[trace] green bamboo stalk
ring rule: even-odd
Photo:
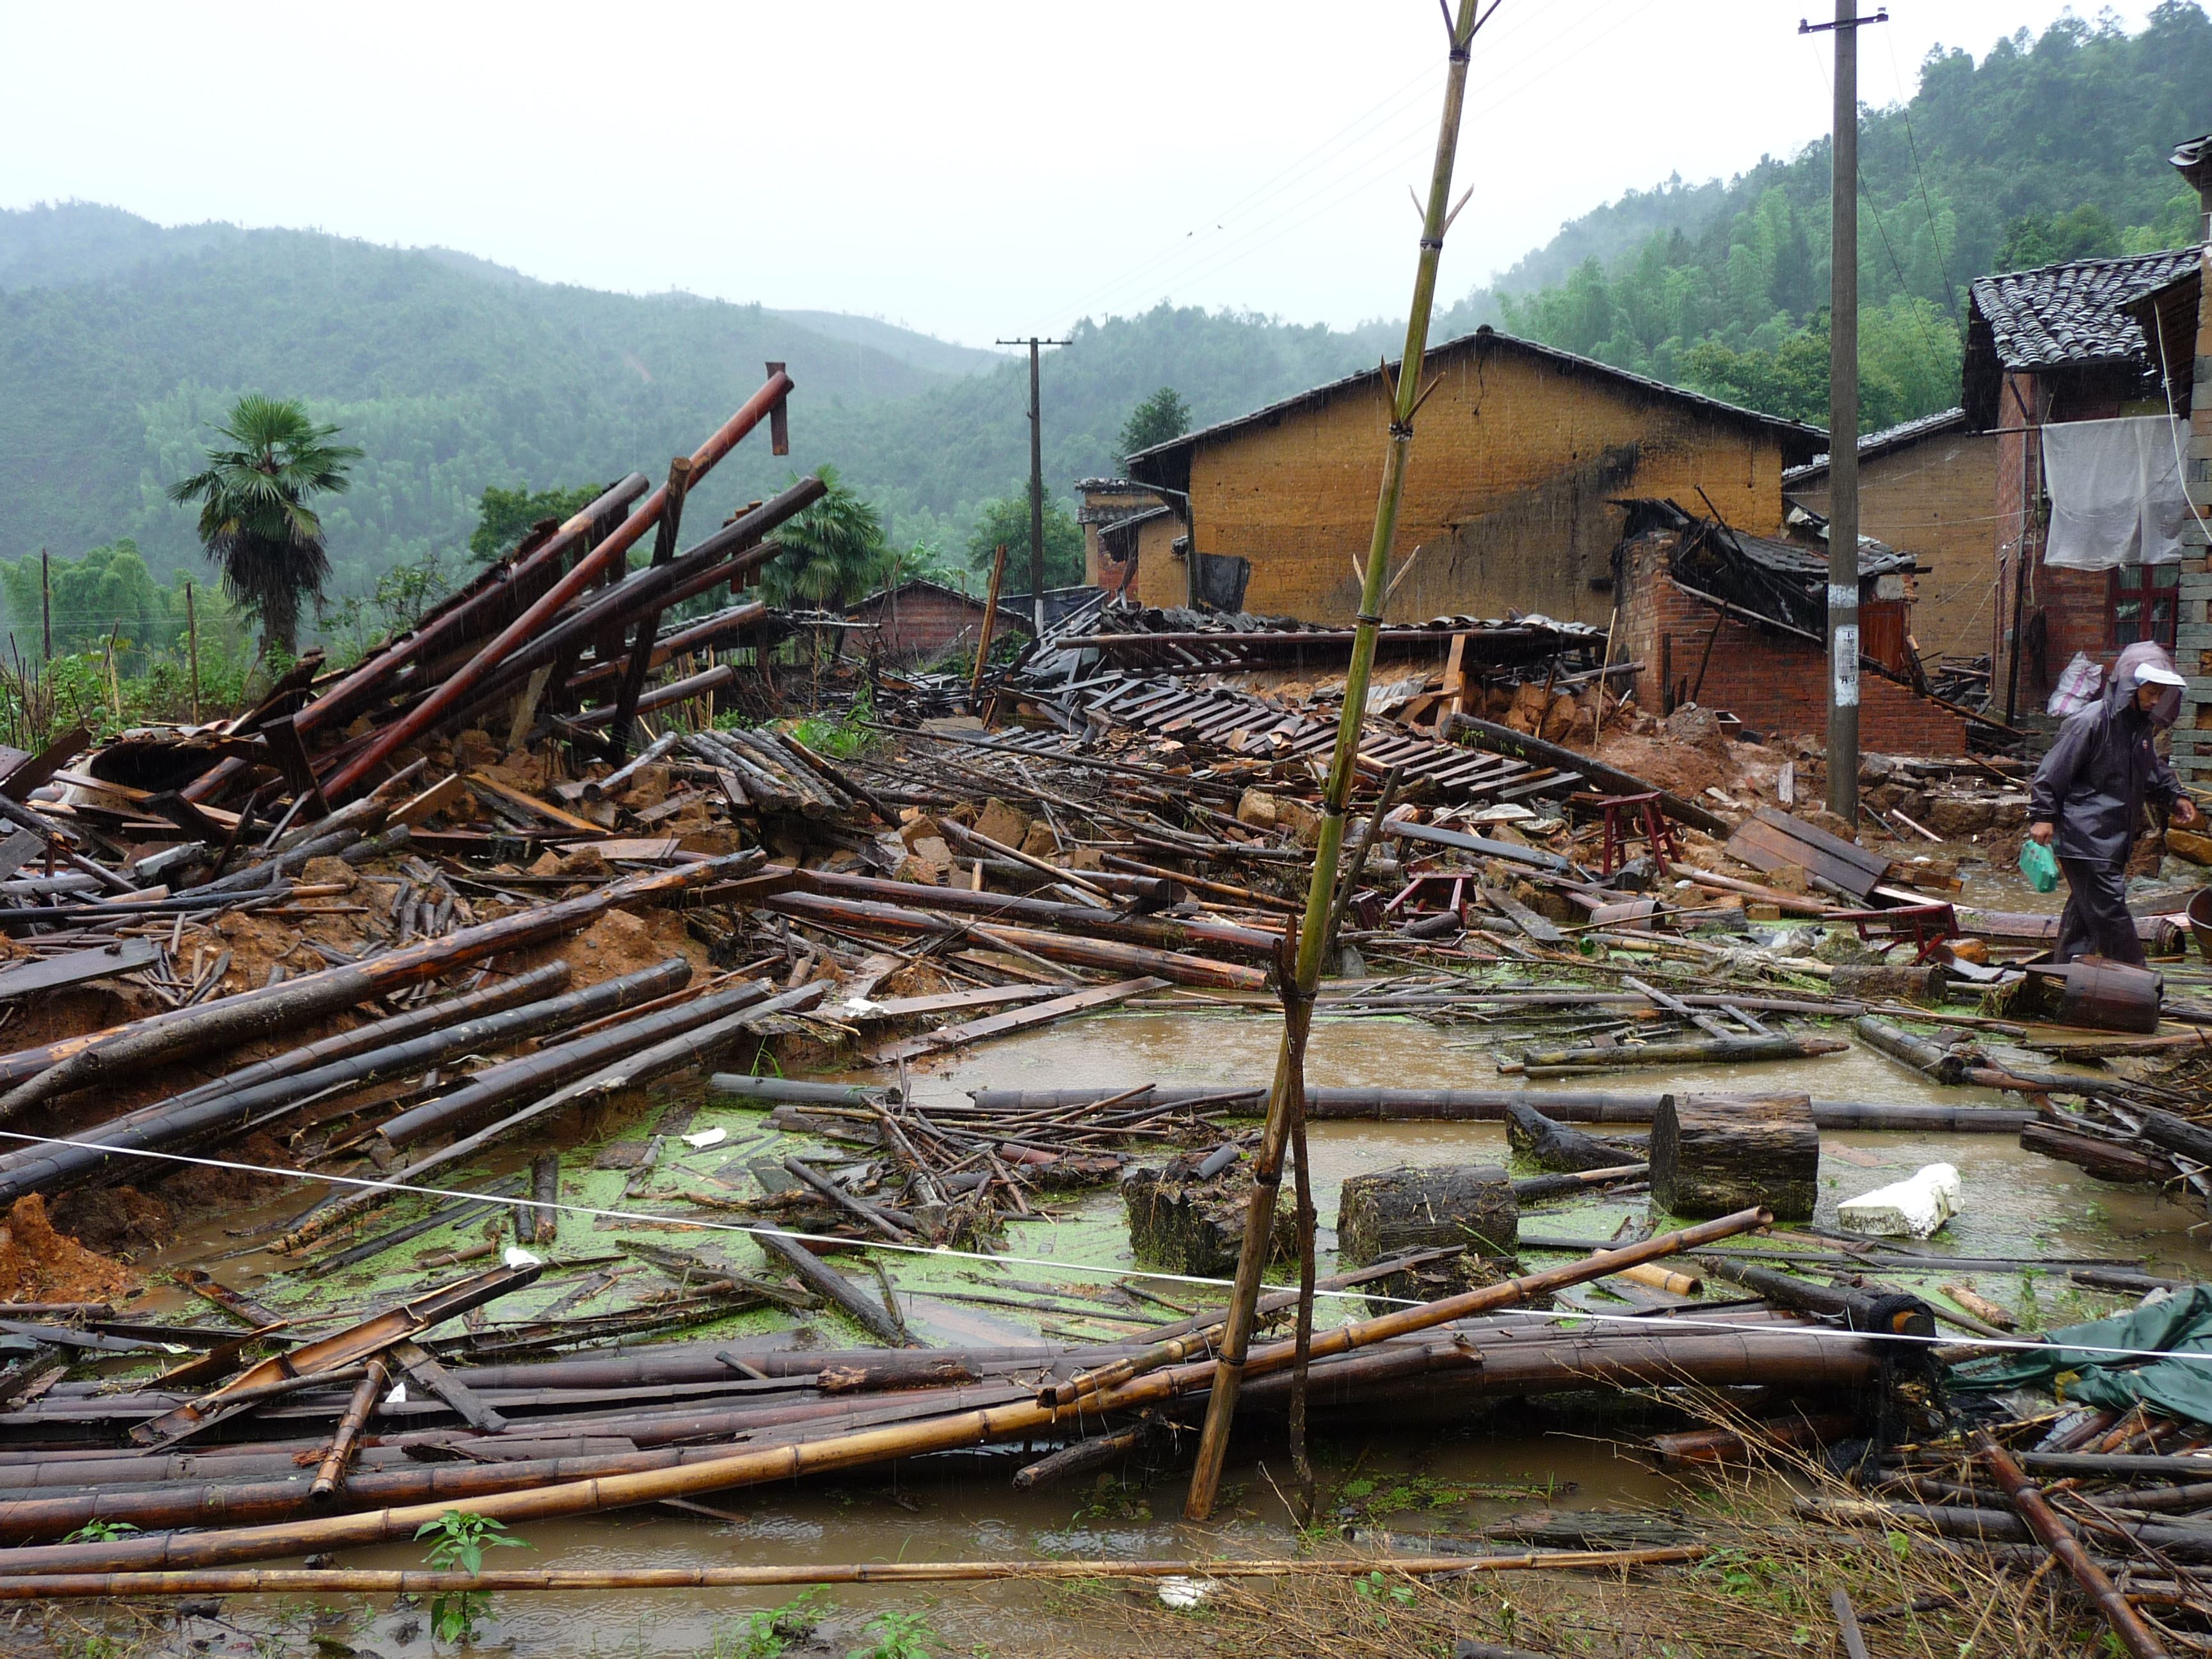
[[[1488,15],[1477,0],[1460,0],[1450,29],[1449,70],[1404,351],[1395,386],[1376,522],[1363,577],[1361,600],[1333,759],[1324,789],[1322,817],[1300,928],[1291,998],[1308,1002],[1318,983],[1367,693],[1386,591],[1386,578],[1409,459],[1441,249],[1454,211],[1448,207],[1474,33]],[[1242,1378],[1281,1177],[1284,1151],[1302,1067],[1286,1027],[1299,1010],[1289,1013],[1254,1170],[1252,1194],[1227,1322],[1185,1508],[1186,1517],[1203,1521],[1212,1513]]]

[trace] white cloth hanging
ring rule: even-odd
[[[2041,428],[2045,481],[2052,507],[2045,562],[2052,567],[2090,570],[2176,562],[2183,556],[2183,530],[2192,516],[2179,465],[2188,429],[2177,417],[2154,416],[2049,424]]]

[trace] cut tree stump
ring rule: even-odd
[[[1337,1227],[1340,1260],[1356,1267],[1408,1250],[1449,1246],[1472,1249],[1486,1257],[1510,1256],[1517,1249],[1519,1207],[1506,1170],[1492,1165],[1447,1165],[1403,1169],[1347,1178],[1342,1188]]]
[[[1176,1159],[1164,1170],[1139,1169],[1123,1179],[1121,1188],[1127,1215],[1133,1252],[1141,1264],[1168,1271],[1201,1276],[1226,1276],[1237,1271],[1251,1193],[1248,1164],[1231,1164],[1224,1174],[1202,1181],[1195,1176],[1194,1159]],[[1279,1202],[1271,1231],[1270,1261],[1294,1261],[1297,1254],[1295,1218],[1289,1204]]]
[[[1771,1210],[1778,1220],[1801,1221],[1812,1218],[1816,1199],[1820,1144],[1808,1097],[1803,1094],[1663,1096],[1656,1114],[1650,1149],[1653,1203],[1671,1214],[1686,1217],[1719,1216],[1759,1205]]]

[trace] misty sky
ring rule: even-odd
[[[1116,4],[641,4],[111,5],[98,15],[12,0],[0,7],[0,58],[11,70],[0,112],[0,207],[72,198],[113,204],[156,220],[311,227],[382,242],[462,248],[550,280],[869,313],[973,344],[1171,300],[1340,325],[1404,313],[1418,228],[1407,189],[1425,186],[1443,76],[1443,28],[1436,0]],[[1474,192],[1447,246],[1440,295],[1454,299],[1599,202],[1667,178],[1726,175],[1824,134],[1829,125],[1827,37],[1800,38],[1801,0],[1507,0],[1476,41],[1457,178]],[[1862,100],[1895,101],[1934,43],[1982,52],[2011,28],[2039,30],[2065,9],[2054,0],[1893,0],[1891,22],[1863,31]],[[2148,7],[2115,8],[2131,29]]]

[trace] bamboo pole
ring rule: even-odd
[[[1448,206],[1474,35],[1484,16],[1476,0],[1461,0],[1450,28],[1448,75],[1404,351],[1394,393],[1376,518],[1364,571],[1361,598],[1334,750],[1323,794],[1322,814],[1295,960],[1295,983],[1285,994],[1310,1002],[1318,981],[1367,694],[1385,597],[1387,571],[1411,448],[1440,252],[1452,215]],[[1205,1520],[1212,1512],[1245,1361],[1279,1183],[1284,1149],[1301,1079],[1292,1077],[1293,1044],[1286,1030],[1260,1146],[1254,1159],[1253,1191],[1228,1321],[1184,1512],[1188,1519]]]
[[[1703,1557],[1705,1546],[1681,1545],[1617,1550],[1532,1551],[1484,1555],[1166,1560],[1082,1559],[897,1562],[674,1568],[495,1570],[477,1574],[427,1570],[324,1569],[308,1568],[58,1575],[0,1581],[0,1601],[261,1594],[416,1594],[552,1590],[746,1588],[793,1585],[1043,1580],[1262,1577],[1301,1576],[1353,1577],[1384,1572],[1413,1577],[1497,1571],[1594,1571],[1686,1563]]]
[[[534,1486],[474,1499],[470,1511],[505,1523],[565,1517],[863,1466],[879,1462],[1067,1430],[1072,1421],[1064,1407],[1027,1400],[783,1445],[738,1449],[676,1468]],[[170,1533],[0,1551],[0,1584],[32,1574],[210,1566],[405,1539],[450,1510],[451,1504],[431,1503],[232,1530]],[[1434,1328],[1491,1308],[1605,1276],[1638,1261],[1655,1260],[1771,1224],[1771,1212],[1753,1208],[1507,1283],[1419,1305],[1317,1334],[1310,1349],[1316,1361]],[[1219,1370],[1211,1358],[1093,1393],[1079,1409],[1089,1414],[1133,1411],[1206,1389]],[[1244,1370],[1255,1377],[1289,1369],[1295,1357],[1296,1342],[1276,1342],[1248,1355]]]
[[[763,860],[757,850],[635,876],[542,908],[524,910],[356,963],[336,967],[88,1036],[74,1047],[57,1044],[44,1051],[55,1056],[46,1066],[0,1097],[0,1121],[64,1091],[98,1084],[126,1069],[134,1071],[277,1033],[313,1018],[497,955],[532,945],[580,930],[605,911],[750,872]]]
[[[1984,1428],[1974,1432],[1975,1447],[2034,1536],[2069,1572],[2089,1595],[2134,1659],[2166,1659],[2166,1650],[2142,1620],[2126,1598],[2084,1549],[2071,1528],[2054,1512],[2007,1449]]]
[[[661,519],[666,498],[665,486],[647,496],[614,532],[602,540],[471,659],[439,683],[418,705],[379,732],[374,740],[325,784],[325,795],[336,799],[357,785],[394,751],[419,739],[517,647],[539,633],[560,610],[584,590]],[[692,457],[688,487],[692,487],[770,410],[783,403],[793,384],[780,369]]]
[[[623,673],[611,719],[607,757],[619,767],[631,740],[631,726],[650,670],[653,645],[662,611],[650,609],[638,617],[634,641]],[[665,566],[674,556],[691,464],[690,457],[680,455],[672,459],[663,491],[664,505],[650,561],[654,567]]]

